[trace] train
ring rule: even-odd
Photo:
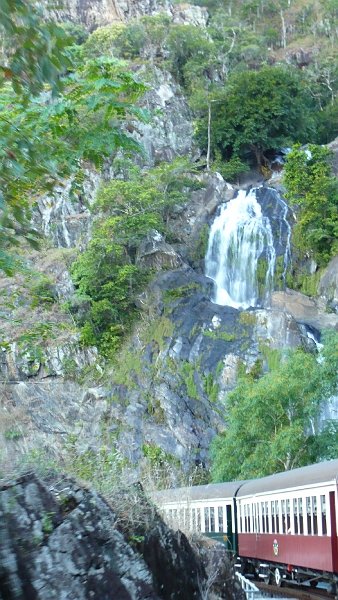
[[[338,458],[252,480],[210,484],[158,491],[153,499],[161,511],[168,525],[189,534],[196,532],[213,538],[224,543],[234,559],[236,569],[243,574],[280,586],[288,580],[298,584],[307,584],[314,588],[320,582],[327,582],[329,593],[337,594],[338,585],[338,537],[337,524]]]

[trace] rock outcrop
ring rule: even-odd
[[[84,0],[66,0],[60,8],[49,10],[56,19],[60,21],[70,21],[82,24],[91,31],[98,27],[116,22],[123,22],[146,15],[155,15],[161,13],[168,15],[174,24],[189,24],[198,27],[205,27],[208,20],[208,13],[206,8],[197,6],[190,5],[189,3],[175,4],[169,0],[96,0],[92,1]]]
[[[307,325],[319,331],[326,328],[333,328],[338,329],[338,315],[325,312],[325,301],[320,307],[320,303],[313,300],[301,293],[293,290],[288,290],[273,293],[271,299],[271,305],[273,309],[285,312],[293,317],[298,323]]]
[[[95,490],[82,488],[73,481],[54,476],[43,481],[33,474],[27,474],[0,487],[0,599],[5,600],[49,600],[53,598],[75,600],[102,600],[114,598],[118,600],[164,600],[184,598],[188,600],[197,600],[200,596],[200,588],[206,578],[204,565],[190,546],[184,534],[174,533],[168,529],[152,505],[148,503],[141,489],[136,487],[124,491],[120,489],[111,492],[109,505]],[[229,599],[234,600],[230,586]]]
[[[318,288],[318,294],[324,299],[326,303],[326,307],[337,313],[338,313],[338,257],[334,257],[326,268],[320,280]]]
[[[136,264],[148,269],[153,269],[157,271],[161,270],[163,268],[169,268],[174,269],[181,266],[182,262],[181,258],[170,245],[166,243],[162,235],[158,231],[154,230],[149,233],[139,246],[136,258]]]

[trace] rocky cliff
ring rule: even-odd
[[[313,298],[287,288],[282,266],[285,255],[292,263],[292,248],[288,250],[289,230],[295,220],[291,210],[285,217],[285,204],[281,200],[282,186],[277,177],[266,183],[254,177],[246,186],[262,184],[257,196],[264,216],[270,222],[277,267],[272,292],[266,302],[261,296],[259,307],[246,311],[214,304],[211,280],[205,277],[204,261],[210,226],[221,205],[230,201],[238,191],[238,186],[230,186],[217,174],[197,175],[200,189],[189,192],[189,200],[176,208],[167,220],[167,240],[155,230],[141,242],[136,253],[136,262],[154,273],[150,285],[135,300],[140,312],[140,318],[113,366],[104,362],[95,348],[84,348],[79,342],[79,333],[67,301],[77,302],[69,270],[77,252],[85,249],[90,239],[93,216],[90,210],[101,182],[115,176],[108,162],[101,174],[90,165],[84,165],[85,179],[83,193],[76,202],[70,200],[68,186],[55,190],[54,196],[46,195],[38,199],[34,220],[48,240],[40,253],[29,251],[29,266],[48,279],[49,300],[39,294],[32,306],[31,298],[32,286],[21,277],[1,281],[1,294],[15,295],[15,301],[6,305],[6,321],[3,330],[6,343],[0,353],[2,397],[0,409],[1,451],[8,468],[22,455],[42,451],[54,459],[68,453],[70,442],[78,457],[97,453],[101,447],[119,453],[127,481],[143,476],[149,466],[167,465],[171,483],[175,483],[176,467],[182,467],[186,477],[197,467],[209,468],[209,445],[214,436],[225,429],[225,396],[235,384],[239,367],[251,373],[259,366],[267,371],[271,353],[301,345],[312,348],[324,327],[338,327],[337,302],[337,258],[321,274],[309,257],[302,266],[305,276],[317,276]],[[167,70],[137,62],[133,67],[140,77],[146,76],[150,86],[141,103],[153,114],[152,124],[141,124],[133,134],[147,152],[147,160],[135,159],[144,168],[185,154],[195,158],[200,154],[193,142],[193,116],[180,87]],[[176,18],[202,27],[208,14],[198,7],[153,1],[86,4],[69,2],[59,17],[83,22],[88,26],[164,11]],[[43,353],[33,356],[28,346],[20,346],[17,341],[26,323],[38,325],[42,323],[55,335],[43,338]],[[328,405],[325,416],[333,416],[333,407]]]
[[[116,22],[124,22],[128,20],[138,18],[145,15],[153,15],[163,13],[167,15],[171,18],[173,23],[185,24],[187,23],[201,27],[205,27],[208,19],[208,14],[206,8],[197,6],[193,6],[187,3],[177,4],[167,0],[97,0],[90,2],[87,0],[66,0],[59,9],[52,9],[52,14],[60,21],[70,21],[76,23],[80,23],[90,30],[94,30],[96,27],[105,25]]]

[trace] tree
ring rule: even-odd
[[[285,168],[284,183],[287,190],[286,197],[290,202],[300,205],[294,232],[298,233],[298,238],[302,243],[302,249],[307,251],[312,250],[315,258],[320,265],[325,265],[338,250],[338,181],[331,173],[331,161],[333,154],[328,148],[309,144],[308,151],[302,150],[297,144],[287,158]]]
[[[90,61],[76,72],[72,72],[66,49],[70,42],[63,29],[51,23],[41,22],[41,14],[34,4],[20,0],[0,0],[1,24],[7,37],[12,36],[1,68],[0,87],[0,267],[9,275],[18,264],[14,255],[7,251],[23,237],[37,248],[39,233],[30,226],[31,209],[37,195],[46,192],[52,193],[56,183],[62,184],[66,178],[71,178],[73,193],[79,193],[83,176],[81,161],[86,160],[93,162],[98,169],[102,166],[104,158],[110,156],[120,148],[130,151],[140,151],[140,145],[122,131],[121,123],[127,120],[144,119],[146,114],[134,105],[138,96],[146,90],[145,86],[137,81],[132,73],[127,72],[124,64],[115,60],[103,59]],[[10,85],[16,94],[11,93]]]
[[[277,149],[289,144],[294,140],[304,141],[309,139],[313,133],[313,120],[311,114],[311,110],[301,82],[301,76],[295,70],[282,67],[264,67],[259,71],[232,72],[224,89],[222,99],[213,105],[213,127],[211,145],[213,152],[217,149],[221,151],[224,158],[235,156],[246,158],[249,152],[254,154],[258,166],[262,167],[268,163],[263,153],[269,149]],[[198,121],[197,138],[198,142],[206,148],[208,112],[206,104],[205,115]]]
[[[329,330],[324,336],[324,348],[319,362],[316,355],[308,354],[299,349],[291,352],[286,362],[281,363],[279,367],[257,380],[249,377],[242,378],[235,389],[227,397],[228,418],[226,432],[214,439],[211,448],[211,454],[213,461],[213,481],[224,481],[260,477],[315,462],[328,456],[328,452],[323,452],[324,444],[332,449],[336,448],[335,434],[337,426],[327,427],[321,433],[317,428],[323,401],[337,392],[338,342],[338,333]]]
[[[79,324],[82,328],[82,342],[86,345],[96,345],[103,356],[112,356],[120,344],[123,335],[127,332],[137,313],[135,302],[135,295],[148,280],[150,273],[136,264],[137,249],[141,241],[153,229],[164,232],[172,207],[185,201],[187,197],[184,191],[188,185],[193,188],[193,182],[186,174],[195,169],[186,158],[177,158],[170,164],[162,164],[146,173],[141,173],[138,168],[129,164],[129,169],[119,161],[114,165],[117,169],[122,168],[125,180],[115,179],[100,188],[93,210],[97,216],[93,228],[92,238],[86,251],[82,253],[72,265],[71,274],[79,296],[83,301],[82,305],[71,307]]]
[[[2,34],[4,51],[1,57],[0,72],[0,87],[2,87],[5,81],[10,81],[14,92],[28,103],[30,95],[38,95],[43,89],[46,83],[50,84],[54,96],[62,89],[62,82],[60,78],[60,73],[71,65],[65,49],[70,43],[70,38],[66,36],[63,28],[50,21],[45,20],[42,8],[35,1],[15,0],[0,0],[0,30]]]

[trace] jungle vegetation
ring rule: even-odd
[[[228,481],[260,477],[324,460],[336,458],[338,450],[338,424],[336,420],[326,420],[324,429],[319,427],[322,404],[324,400],[337,393],[338,385],[338,334],[331,329],[323,335],[324,346],[320,355],[307,353],[302,349],[293,350],[285,357],[280,356],[280,363],[268,373],[263,374],[256,371],[242,374],[236,387],[227,397],[226,402],[228,413],[225,433],[215,437],[211,446],[211,454],[213,461],[212,477],[214,481]]]
[[[269,173],[269,154],[283,146],[295,145],[287,160],[285,180],[289,200],[299,206],[298,237],[302,251],[313,253],[319,265],[325,265],[337,251],[337,183],[332,174],[329,150],[321,147],[338,135],[338,0],[206,0],[193,3],[209,7],[210,17],[207,28],[201,30],[189,25],[172,25],[166,15],[141,18],[128,23],[97,28],[90,36],[81,26],[66,23],[61,26],[44,20],[37,4],[23,0],[0,0],[1,45],[0,69],[0,268],[11,275],[21,262],[13,250],[24,238],[37,248],[40,235],[29,222],[36,198],[71,178],[74,197],[82,192],[83,161],[89,161],[101,170],[105,158],[114,161],[120,177],[102,186],[93,209],[94,218],[93,237],[87,249],[78,255],[72,267],[72,277],[77,289],[77,300],[68,307],[80,328],[82,344],[98,346],[102,356],[111,358],[137,314],[134,297],[150,276],[137,265],[137,248],[142,238],[154,228],[164,233],[171,209],[187,200],[195,168],[188,159],[177,159],[170,165],[156,165],[145,174],[126,160],[142,149],[125,131],[123,125],[150,117],[140,106],[140,99],[159,68],[167,70],[182,89],[195,117],[195,139],[206,157],[205,168],[220,171],[231,180],[254,166]],[[328,423],[321,435],[316,430],[322,398],[337,392],[337,335],[333,333],[327,335],[321,360],[298,349],[268,374],[242,376],[237,388],[229,395],[227,433],[216,438],[213,445],[214,480],[258,476],[337,455],[337,431],[334,423]],[[299,147],[302,143],[311,144],[307,153]]]

